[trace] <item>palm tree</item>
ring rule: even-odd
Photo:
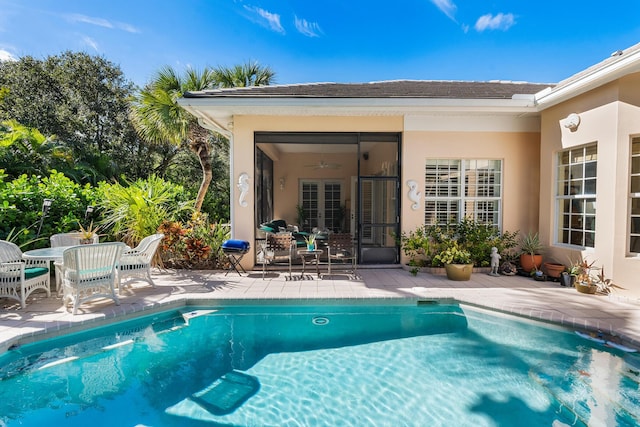
[[[267,85],[271,84],[276,73],[268,67],[261,67],[257,62],[253,61],[240,65],[236,65],[230,68],[226,67],[219,67],[214,71],[218,86],[224,88],[258,86]]]
[[[179,146],[186,140],[191,151],[198,157],[203,173],[203,178],[196,199],[195,210],[199,211],[212,178],[211,148],[209,142],[209,131],[199,125],[196,118],[181,107],[177,101],[186,91],[197,91],[215,87],[216,83],[213,70],[206,68],[201,71],[187,69],[186,74],[182,77],[173,69],[167,66],[159,70],[153,80],[135,96],[131,107],[130,114],[134,127],[141,137],[150,143],[160,143],[169,142]]]
[[[262,68],[255,62],[229,69],[223,68],[214,69],[206,68],[202,72],[187,68],[186,75],[180,76],[171,66],[162,68],[151,82],[135,96],[131,109],[131,117],[134,127],[142,138],[152,143],[163,143],[167,141],[179,146],[186,140],[191,151],[198,157],[203,173],[203,178],[195,201],[195,210],[200,211],[206,194],[212,179],[211,132],[199,125],[195,117],[178,104],[178,100],[186,91],[199,91],[219,87],[230,87],[269,84],[275,75],[268,67]]]

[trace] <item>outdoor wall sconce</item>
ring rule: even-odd
[[[279,180],[279,184],[280,190],[284,190],[285,189],[285,185],[286,179],[285,177],[281,177]]]
[[[246,197],[249,191],[249,175],[246,173],[241,173],[238,178],[238,182],[237,186],[240,190],[239,201],[239,205],[242,207],[248,207],[248,202],[246,201]]]
[[[418,210],[420,207],[421,192],[417,191],[418,185],[415,180],[407,180],[407,184],[409,188],[408,194],[408,198],[413,202],[411,206],[412,210]]]
[[[579,115],[576,113],[570,113],[564,120],[564,124],[563,122],[564,127],[568,129],[572,132],[574,132],[577,130],[581,120]]]

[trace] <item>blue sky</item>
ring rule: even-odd
[[[606,58],[615,50],[626,48],[640,42],[640,0],[579,1],[545,0],[398,0],[394,1],[324,0],[109,0],[0,0],[0,60],[29,55],[42,59],[68,50],[100,55],[120,66],[127,78],[140,85],[148,81],[161,66],[169,65],[177,69],[229,66],[253,60],[276,71],[276,84],[317,82],[362,82],[401,79],[486,81],[496,79],[548,83],[557,82]]]

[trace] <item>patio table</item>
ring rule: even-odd
[[[319,270],[319,255],[323,253],[323,250],[319,249],[311,250],[305,249],[297,250],[297,254],[301,257],[302,261],[302,277],[304,277],[306,261],[306,257],[311,256],[315,258],[316,272],[318,278],[322,277],[321,276]]]

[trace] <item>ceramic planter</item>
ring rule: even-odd
[[[595,294],[598,288],[596,285],[579,282],[575,281],[575,287],[578,292],[588,294]]]
[[[544,267],[547,272],[547,276],[555,278],[559,278],[562,272],[565,271],[566,267],[565,266],[561,264],[552,263],[546,262],[548,263],[544,263]]]
[[[528,273],[535,269],[539,269],[542,264],[542,255],[520,254],[520,265],[523,271]]]
[[[570,274],[566,272],[562,272],[560,276],[560,285],[566,287],[570,287],[574,286],[575,278],[575,276]]]
[[[466,281],[470,280],[473,269],[473,264],[446,264],[445,269],[448,280],[461,281]]]

